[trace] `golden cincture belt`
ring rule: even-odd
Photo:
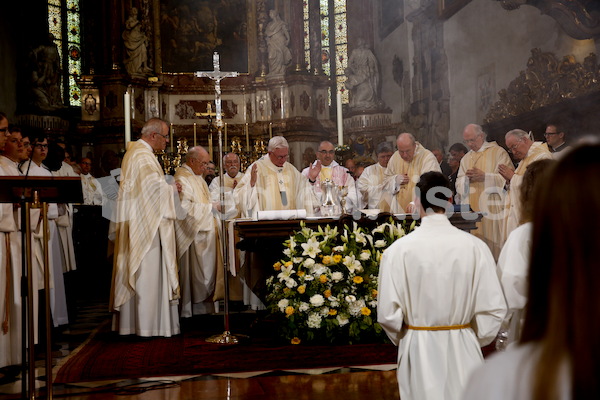
[[[461,325],[441,326],[423,327],[417,326],[407,325],[407,329],[415,330],[428,331],[452,330],[457,330],[470,328],[471,324],[469,323],[467,324]]]

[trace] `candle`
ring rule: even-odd
[[[173,123],[171,123],[170,138],[170,150],[172,154],[174,150],[173,144],[173,140],[174,130]]]
[[[211,161],[213,160],[213,137],[212,132],[210,132],[208,140],[209,149],[209,153]]]
[[[207,105],[207,112],[210,116],[212,109],[212,107],[210,101]]]
[[[341,91],[337,91],[337,119],[338,141],[338,146],[344,145],[343,144],[343,127],[342,106],[342,96]]]
[[[226,153],[227,151],[228,144],[227,139],[227,123],[225,123],[224,126],[224,149]]]
[[[271,140],[272,136],[272,124],[270,121],[269,126],[269,137]]]
[[[127,145],[131,140],[131,96],[128,90],[124,93],[124,113],[125,135],[125,149],[127,149]]]
[[[249,152],[250,150],[249,134],[249,130],[248,123],[247,124],[246,122],[245,127],[246,133],[245,131],[246,139],[246,151]]]
[[[195,148],[197,145],[196,135],[197,131],[197,125],[195,122],[193,125],[193,144]]]

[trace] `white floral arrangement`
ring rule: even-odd
[[[267,281],[267,307],[278,320],[281,336],[292,343],[347,344],[383,341],[387,340],[381,326],[377,323],[376,313],[379,265],[383,251],[396,240],[414,229],[414,221],[410,226],[391,220],[368,232],[354,222],[351,230],[346,224],[340,233],[337,227],[319,226],[316,231],[301,224],[301,229],[284,242],[283,258],[273,265],[275,273]]]

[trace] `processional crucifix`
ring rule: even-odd
[[[225,184],[224,180],[223,157],[223,148],[222,131],[223,123],[222,118],[221,95],[221,90],[220,83],[223,78],[236,77],[240,74],[237,72],[220,72],[219,53],[213,52],[213,64],[214,70],[206,72],[201,71],[195,73],[196,77],[208,77],[215,82],[215,98],[216,118],[217,134],[218,138],[220,182],[220,202],[221,210],[222,214],[224,210],[224,188]],[[223,256],[224,282],[224,291],[225,319],[224,324],[225,330],[222,334],[213,336],[207,339],[208,342],[223,344],[236,344],[239,342],[238,338],[230,333],[229,326],[229,295],[228,262],[228,250],[226,230],[226,221],[223,213],[221,216],[221,231],[224,233],[220,235],[220,243]]]

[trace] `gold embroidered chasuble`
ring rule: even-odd
[[[387,187],[392,189],[393,198],[391,204],[391,213],[404,213],[408,205],[414,199],[414,189],[421,175],[427,172],[434,171],[441,172],[440,165],[432,152],[424,148],[418,141],[412,162],[407,162],[402,159],[398,151],[395,152],[390,159],[385,174]],[[395,179],[396,175],[400,175],[405,173],[409,178],[409,182],[403,186],[396,185]]]
[[[504,243],[503,228],[505,217],[505,201],[504,186],[506,181],[498,172],[498,166],[502,164],[512,168],[513,164],[507,152],[495,142],[485,142],[477,152],[471,150],[462,158],[457,176],[456,188],[457,194],[456,202],[462,204],[469,204],[474,211],[486,213],[481,221],[476,224],[477,228],[470,232],[487,243],[496,260]],[[477,168],[485,172],[484,182],[471,182],[466,176],[466,171],[473,168]]]

